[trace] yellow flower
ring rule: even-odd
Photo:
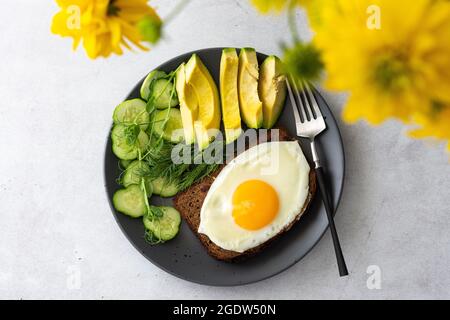
[[[297,71],[297,77],[311,77],[311,70],[316,70],[319,63],[305,63],[307,57],[319,57],[309,54],[303,57],[303,47],[321,53],[321,58],[313,61],[323,61],[328,75],[327,85],[329,89],[344,90],[350,93],[349,100],[343,111],[344,120],[351,122],[364,119],[375,125],[393,116],[405,122],[416,124],[417,128],[410,135],[417,138],[432,137],[449,141],[448,148],[450,152],[450,71],[450,1],[445,0],[298,0],[251,0],[261,13],[278,12],[302,4],[307,11],[310,23],[316,34],[313,41],[313,46],[300,43],[285,51],[284,61],[288,63],[291,72]],[[313,64],[314,68],[305,68]]]
[[[429,111],[432,101],[450,101],[450,71],[450,33],[450,2],[427,0],[358,0],[335,0],[333,5],[328,6],[322,11],[321,24],[316,29],[315,43],[322,52],[324,61],[328,74],[328,88],[350,91],[350,97],[344,112],[344,118],[349,121],[355,121],[363,117],[372,123],[378,123],[393,115],[405,121],[410,121],[415,113],[425,113]],[[370,13],[379,8],[380,17],[379,26],[372,20]]]
[[[421,127],[410,132],[411,137],[420,138],[433,137],[439,139],[447,140],[447,150],[450,151],[450,105],[445,106],[441,105],[436,106],[440,110],[431,110],[431,112],[423,114],[416,114],[414,118],[415,122],[421,126]]]
[[[251,0],[252,3],[261,13],[266,14],[272,11],[278,12],[279,13],[283,10],[288,8],[291,4],[295,6],[296,5],[302,5],[306,3],[306,2],[315,1],[313,0]]]
[[[73,48],[76,49],[80,42],[83,41],[83,46],[90,58],[96,58],[100,56],[107,57],[113,53],[121,55],[124,47],[131,50],[131,43],[143,50],[149,49],[140,43],[144,40],[137,25],[144,18],[150,17],[159,24],[161,20],[154,9],[148,5],[147,0],[55,0],[61,9],[53,18],[51,29],[53,33],[66,37],[73,37]]]

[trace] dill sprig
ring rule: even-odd
[[[210,164],[203,163],[196,165],[193,169],[183,176],[178,186],[180,190],[181,191],[182,191],[190,187],[191,185],[207,176],[208,176],[213,172],[219,167],[219,164]]]
[[[138,136],[140,132],[140,126],[137,124],[132,124],[130,125],[126,125],[124,132],[127,144],[129,145],[133,145],[136,143]]]
[[[171,183],[178,180],[187,169],[188,171],[190,164],[177,164],[172,161],[172,151],[173,145],[163,140],[162,140],[161,144],[158,149],[154,150],[150,150],[147,154],[146,160],[151,170],[148,175],[151,180],[162,177],[167,183]]]
[[[151,180],[163,177],[167,184],[176,183],[177,187],[180,191],[187,189],[194,183],[209,175],[218,168],[219,164],[215,163],[210,164],[206,163],[195,164],[197,157],[201,157],[204,153],[196,153],[194,148],[187,148],[190,152],[190,163],[174,163],[172,160],[172,150],[174,145],[163,140],[158,149],[151,148],[147,153],[145,160],[150,167],[150,171],[146,176]],[[182,153],[187,149],[181,148]]]

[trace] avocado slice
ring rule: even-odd
[[[196,139],[200,150],[205,149],[214,138],[219,131],[221,116],[218,89],[210,73],[197,54],[193,54],[185,66],[186,83],[190,85],[195,93],[198,103],[198,114],[197,119],[194,124],[194,128],[196,135]]]
[[[244,48],[240,50],[239,59],[238,85],[239,91],[239,99],[241,115],[243,120],[249,128],[261,128],[263,121],[262,103],[259,97],[258,90],[258,80],[259,76],[258,65],[255,49],[251,48]]]
[[[287,88],[286,83],[286,77],[283,73],[281,60],[275,56],[268,56],[262,64],[259,81],[259,97],[261,98],[263,109],[263,128],[269,129],[273,127],[279,117],[284,106]]]
[[[241,120],[239,108],[238,87],[238,73],[239,59],[235,48],[225,48],[222,52],[220,67],[220,93],[221,97],[222,113],[225,135],[227,144],[232,142],[238,138],[242,131],[241,128]]]
[[[180,104],[181,119],[183,124],[184,138],[186,144],[191,144],[195,142],[194,122],[197,118],[198,114],[198,104],[196,96],[191,86],[186,83],[185,70],[185,65],[183,62],[179,67],[176,73],[176,78],[175,83],[176,89]]]

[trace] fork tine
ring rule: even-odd
[[[297,101],[299,105],[299,109],[303,120],[303,122],[307,122],[308,120],[307,114],[305,109],[304,104],[299,94],[299,92],[295,79],[291,76],[290,76],[292,84],[293,84],[295,90],[295,94],[297,98]]]
[[[301,106],[302,111],[302,115],[304,116],[305,121],[309,121],[314,119],[313,114],[309,105],[309,103],[304,93],[302,87],[302,90],[299,90],[297,83],[293,80],[297,98]]]
[[[303,82],[301,82],[301,89],[300,91],[297,87],[297,93],[299,96],[299,100],[300,98],[302,102],[303,100],[303,107],[306,111],[309,116],[309,121],[314,120],[314,114],[310,105],[310,103],[304,91],[305,90],[303,84]],[[301,95],[301,99],[300,97]]]
[[[297,136],[298,135],[300,134],[299,130],[299,126],[302,122],[300,117],[297,104],[294,97],[293,92],[288,79],[286,79],[287,86],[290,98],[296,125]]]
[[[322,117],[322,114],[320,109],[318,105],[315,97],[310,87],[307,82],[303,82],[303,84],[304,92],[308,95],[310,103],[311,106],[314,111],[316,118]]]

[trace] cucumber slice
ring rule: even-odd
[[[132,160],[136,158],[137,157],[137,153],[136,149],[127,149],[122,147],[124,146],[120,145],[114,144],[112,146],[112,150],[113,152],[119,159],[124,160]]]
[[[132,160],[137,158],[139,150],[143,153],[147,148],[149,144],[149,140],[148,136],[145,132],[141,130],[138,135],[137,139],[137,143],[130,145],[127,140],[125,135],[125,131],[127,126],[122,124],[118,124],[113,127],[111,132],[112,146],[113,153],[120,159],[125,160]]]
[[[114,123],[132,124],[135,123],[140,125],[141,130],[145,130],[148,126],[150,117],[146,109],[146,104],[143,100],[139,99],[131,99],[123,102],[116,107],[114,111],[113,116]]]
[[[131,163],[126,170],[122,178],[122,183],[125,188],[133,184],[140,185],[143,177],[144,176],[149,173],[150,170],[148,164],[143,161],[136,160]],[[145,178],[145,185],[148,198],[152,195],[153,189],[153,184],[149,179]]]
[[[152,89],[152,97],[154,105],[157,109],[164,109],[178,105],[178,99],[175,91],[173,87],[173,83],[166,79],[159,79],[154,82]],[[174,92],[171,99],[171,94],[172,90]]]
[[[112,150],[115,155],[120,159],[125,160],[132,160],[136,158],[138,154],[137,149],[135,145],[129,145],[126,140],[125,133],[126,125],[119,124],[114,126],[111,132],[112,146]]]
[[[152,232],[154,236],[163,241],[167,241],[172,239],[178,234],[181,222],[181,218],[178,211],[172,207],[159,207],[164,213],[162,217],[150,219],[147,215],[144,216],[143,221],[145,228]]]
[[[113,199],[113,204],[116,210],[124,214],[135,218],[143,216],[147,210],[145,202],[145,198],[144,194],[138,185],[132,185],[124,189],[119,190],[114,194]]]
[[[141,179],[144,175],[148,174],[150,170],[148,165],[143,161],[135,160],[129,166],[125,172],[122,179],[123,185],[126,187],[133,184],[139,184],[141,183]]]
[[[149,97],[151,92],[151,88],[150,87],[151,83],[154,79],[158,79],[166,76],[166,73],[162,71],[158,70],[153,70],[148,74],[143,83],[140,89],[140,92],[141,98],[147,101]]]
[[[154,133],[158,136],[162,136],[163,140],[169,141],[173,143],[180,143],[184,138],[184,134],[180,109],[171,108],[164,110],[156,110],[152,119]]]
[[[138,149],[143,153],[147,150],[150,144],[149,137],[146,132],[145,132],[141,130],[139,133],[138,138],[137,137],[138,142],[137,149]]]
[[[120,168],[124,170],[125,169],[133,162],[130,160],[120,160],[119,162]]]
[[[175,195],[179,192],[178,186],[178,182],[173,180],[170,184],[164,177],[160,177],[152,181],[153,189],[153,194],[159,195],[162,197],[171,197]]]

